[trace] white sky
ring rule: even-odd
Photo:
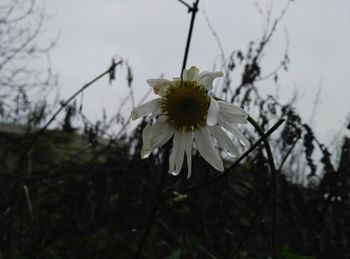
[[[61,99],[66,99],[84,84],[106,69],[110,65],[111,57],[117,55],[126,58],[133,69],[135,80],[133,84],[137,102],[148,89],[145,80],[149,78],[155,78],[164,73],[165,79],[179,76],[190,18],[186,8],[176,0],[46,0],[46,11],[53,17],[46,23],[43,41],[55,37],[58,31],[62,33],[57,46],[51,53],[52,67],[59,75]],[[279,73],[279,92],[282,100],[288,100],[296,89],[299,94],[297,109],[309,122],[316,94],[321,83],[322,87],[319,106],[314,122],[315,129],[321,140],[329,144],[335,134],[339,131],[350,111],[350,83],[350,0],[313,0],[301,1],[296,0],[291,5],[274,36],[270,45],[265,51],[262,67],[264,75],[277,65],[283,57],[286,41],[284,26],[288,29],[290,43],[289,50],[290,63],[288,72]],[[211,70],[215,59],[220,53],[216,41],[208,27],[201,11],[204,9],[220,39],[227,57],[233,50],[239,49],[245,52],[250,41],[260,39],[265,19],[258,13],[253,0],[201,0],[196,20],[188,62],[188,66],[195,65],[202,69]],[[84,112],[94,121],[101,118],[102,107],[106,108],[109,115],[113,115],[119,107],[120,102],[128,93],[125,77],[125,71],[117,70],[117,79],[110,87],[107,78],[89,89],[84,95]],[[278,16],[287,1],[277,0],[273,2],[272,18]],[[262,92],[276,91],[272,79],[260,84]],[[271,0],[256,0],[265,11]],[[236,86],[241,81],[237,78]]]

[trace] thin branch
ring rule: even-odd
[[[277,171],[280,172],[281,172],[281,171],[283,167],[283,166],[287,160],[287,159],[296,145],[297,141],[298,143],[299,138],[296,138],[293,143],[292,145],[283,158],[281,163]]]
[[[322,78],[317,91],[314,101],[311,116],[310,114],[310,119],[308,124],[311,126],[313,124],[316,114],[317,111],[321,102],[321,95],[323,86],[324,78]]]
[[[150,213],[145,230],[143,234],[135,257],[136,259],[141,258],[142,258],[142,253],[144,246],[146,242],[146,239],[152,226],[153,226],[159,206],[159,202],[160,203],[157,199],[154,204]]]
[[[183,78],[183,72],[186,67],[188,55],[189,53],[190,44],[192,36],[193,29],[196,15],[198,8],[199,0],[196,0],[196,2],[192,4],[194,5],[189,10],[192,14],[191,19],[187,41],[185,51],[182,68],[181,71],[181,81]],[[181,0],[180,2],[182,2]]]
[[[271,171],[271,175],[272,195],[272,245],[272,259],[277,259],[277,188],[276,175],[277,173],[273,156],[271,148],[267,138],[265,138],[264,141],[265,150],[266,150]],[[249,116],[248,120],[254,127],[258,132],[261,137],[262,137],[266,136],[264,132],[258,124],[253,118]]]
[[[285,27],[286,41],[286,45],[284,54],[284,58],[280,63],[279,65],[274,68],[276,69],[274,69],[265,75],[261,76],[255,80],[256,82],[261,81],[262,81],[271,77],[275,75],[281,68],[285,68],[286,66],[286,62],[287,62],[286,58],[288,58],[288,52],[290,44],[288,33],[287,29]]]
[[[202,12],[208,27],[210,31],[215,39],[220,52],[221,60],[222,58],[223,68],[226,64],[225,56],[225,52],[221,42],[220,38],[210,22],[209,18],[206,13],[205,9],[203,7],[202,11],[203,10]]]
[[[163,201],[162,191],[164,183],[165,177],[167,171],[169,166],[168,161],[166,158],[163,163],[163,167],[160,176],[159,185],[155,202],[150,212],[146,227],[141,239],[136,255],[136,258],[142,258],[142,252],[145,245],[148,234],[155,222],[157,214]],[[163,157],[168,157],[170,153],[170,143],[168,142],[165,148],[165,156]]]
[[[192,7],[184,1],[182,0],[178,0],[179,2],[186,6],[189,10],[190,12],[192,8]]]
[[[23,152],[19,161],[19,167],[18,165],[17,171],[18,171],[22,169],[25,158],[31,149],[39,138],[47,129],[50,125],[64,108],[81,93],[90,86],[100,79],[106,75],[110,74],[113,71],[115,71],[115,67],[123,62],[121,60],[118,62],[116,64],[114,60],[113,61],[110,67],[104,72],[86,84],[75,93],[66,101],[62,103],[61,107],[57,110],[45,125],[38,131],[29,144],[25,149]]]

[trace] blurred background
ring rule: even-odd
[[[312,122],[319,137],[328,144],[332,144],[334,138],[345,125],[350,106],[347,99],[350,94],[349,82],[350,36],[348,29],[350,25],[350,3],[345,0],[329,1],[325,0],[317,1],[229,1],[221,0],[217,1],[203,0],[200,4],[199,14],[196,19],[188,62],[188,66],[194,65],[205,70],[220,69],[222,53],[227,59],[234,50],[246,51],[251,41],[260,41],[269,18],[271,27],[288,3],[288,10],[274,33],[271,41],[264,51],[261,74],[262,78],[274,71],[279,66],[287,48],[288,59],[288,71],[279,70],[277,83],[271,78],[256,83],[263,94],[277,92],[281,101],[289,101],[296,95],[295,106],[305,120]],[[59,75],[60,97],[65,99],[105,67],[113,56],[118,55],[127,60],[132,69],[134,77],[133,84],[136,103],[142,98],[148,89],[145,80],[151,78],[156,78],[162,75],[166,78],[177,77],[180,73],[190,18],[184,6],[175,1],[138,1],[134,0],[100,1],[58,1],[46,0],[45,5],[46,14],[50,16],[49,20],[44,24],[45,32],[41,35],[39,43],[54,39],[60,33],[57,45],[50,53],[53,70]],[[112,87],[107,87],[107,80],[86,91],[84,98],[88,104],[84,112],[95,120],[99,118],[104,107],[110,116],[114,115],[124,97],[129,94],[123,75],[118,77]],[[238,86],[240,82],[240,72],[233,76],[232,86]],[[126,115],[131,109],[126,106],[123,111]]]

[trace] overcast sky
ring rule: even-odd
[[[66,99],[76,90],[107,68],[112,57],[116,55],[126,58],[133,69],[135,80],[133,84],[137,102],[148,89],[145,80],[163,75],[167,78],[179,76],[190,18],[186,8],[176,0],[45,0],[47,13],[53,16],[45,25],[45,32],[42,36],[43,41],[52,38],[61,30],[61,35],[57,46],[51,53],[53,69],[59,74],[60,92],[61,99]],[[265,51],[262,65],[263,75],[278,65],[283,56],[287,40],[285,30],[287,29],[290,43],[289,50],[290,62],[288,72],[279,73],[279,91],[282,100],[288,100],[296,89],[299,93],[296,105],[305,120],[309,122],[318,88],[322,85],[319,105],[313,124],[320,138],[328,144],[333,136],[339,131],[350,111],[350,65],[350,0],[297,0],[292,2],[271,43]],[[197,16],[188,62],[188,66],[194,65],[202,69],[211,70],[214,61],[220,53],[216,40],[209,29],[203,14],[203,9],[219,37],[227,57],[234,50],[240,49],[245,51],[250,41],[260,39],[265,21],[252,0],[200,0],[200,11]],[[94,121],[101,117],[102,106],[106,108],[109,115],[113,115],[119,107],[119,103],[128,93],[125,78],[125,72],[117,73],[118,79],[109,87],[107,79],[91,87],[84,95],[84,112]],[[273,2],[272,18],[277,18],[287,1],[277,1],[256,0],[265,12]],[[275,86],[272,79],[258,85],[265,92],[275,91]],[[239,85],[238,76],[233,85]]]

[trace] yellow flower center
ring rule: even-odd
[[[167,93],[163,97],[161,103],[161,108],[163,113],[166,117],[169,125],[177,130],[191,131],[199,128],[205,126],[209,107],[210,103],[210,98],[207,91],[204,86],[199,84],[195,81],[177,81],[167,89]]]

